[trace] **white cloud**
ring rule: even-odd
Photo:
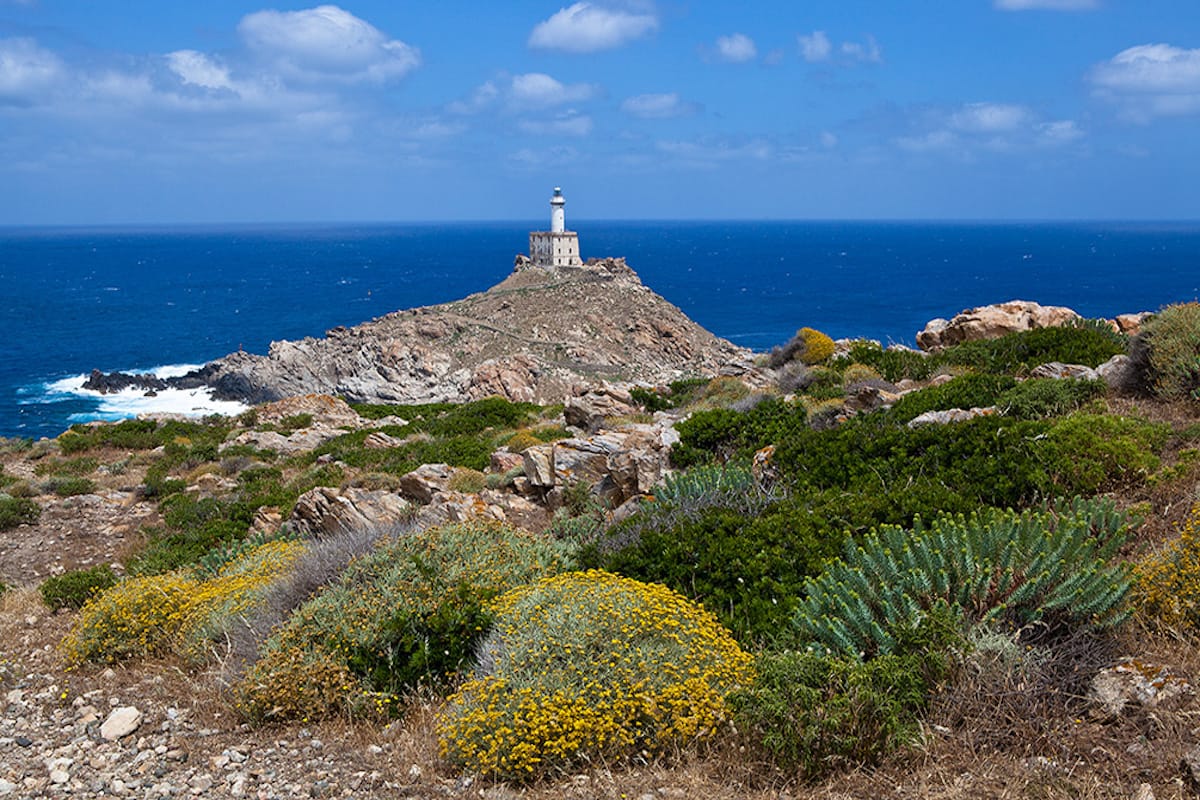
[[[1032,115],[1029,109],[1018,105],[980,102],[967,104],[950,116],[950,125],[959,130],[974,133],[988,133],[1009,132],[1019,128],[1031,119]]]
[[[757,55],[757,49],[753,39],[741,33],[735,33],[730,35],[718,37],[716,41],[716,53],[721,60],[733,63],[741,63],[754,59]]]
[[[465,99],[452,102],[446,107],[453,113],[462,114],[472,114],[480,112],[493,105],[500,99],[501,91],[494,81],[487,81],[478,87]]]
[[[938,130],[919,135],[896,138],[896,144],[902,149],[912,152],[920,153],[950,150],[959,144],[959,137],[951,131],[945,130]]]
[[[1099,7],[1099,0],[995,0],[994,5],[997,9],[1010,11],[1029,10],[1091,10]]]
[[[651,93],[629,97],[621,103],[621,110],[628,115],[644,119],[661,119],[676,118],[695,114],[700,109],[696,104],[684,102],[677,93]]]
[[[873,36],[867,35],[865,43],[851,42],[842,42],[841,49],[842,55],[853,61],[868,63],[882,63],[882,50],[878,43]]]
[[[1108,61],[1095,66],[1089,76],[1099,95],[1118,104],[1127,118],[1144,122],[1155,116],[1176,116],[1200,112],[1200,49],[1186,49],[1160,43],[1135,46],[1122,51]]]
[[[836,135],[829,131],[822,131],[819,138],[822,146],[827,149],[832,149],[838,146],[839,140]]]
[[[181,50],[166,54],[166,59],[169,69],[185,83],[208,89],[222,89],[235,90],[228,68],[205,54],[192,50]]]
[[[656,143],[656,149],[663,155],[692,166],[711,166],[720,163],[735,161],[764,161],[770,159],[775,151],[767,141],[759,139],[741,142],[736,141],[703,139],[694,141],[680,140],[664,140]]]
[[[510,97],[513,104],[520,108],[544,108],[588,99],[596,93],[595,87],[589,84],[564,84],[545,73],[528,73],[512,77]]]
[[[30,104],[42,99],[63,77],[65,72],[64,65],[55,54],[40,47],[33,39],[25,38],[0,39],[0,104]]]
[[[811,34],[800,34],[798,38],[801,54],[805,61],[812,63],[828,60],[832,53],[833,46],[825,31],[816,30]]]
[[[834,44],[825,31],[817,30],[809,34],[799,34],[797,38],[801,56],[806,62],[815,63],[831,61],[836,51],[842,64],[865,63],[882,63],[882,49],[874,37],[868,34],[864,42],[844,41],[835,49]]]
[[[399,40],[391,39],[372,25],[335,5],[323,5],[315,8],[289,12],[266,10],[246,15],[238,25],[238,31],[249,50],[271,63],[287,78],[309,81],[331,79],[349,82],[366,81],[381,82],[402,77],[420,65],[420,55],[417,49]]]
[[[657,17],[651,13],[638,13],[600,7],[588,2],[578,2],[561,10],[535,26],[528,39],[528,45],[533,48],[559,50],[576,53],[587,53],[616,48],[628,42],[656,31],[659,25]]]
[[[539,135],[557,135],[579,137],[588,135],[593,128],[593,121],[590,116],[569,110],[548,120],[521,120],[517,125],[523,132]]]

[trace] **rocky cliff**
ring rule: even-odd
[[[321,338],[273,342],[266,356],[237,352],[208,364],[195,373],[144,388],[211,386],[219,397],[257,403],[314,392],[341,395],[360,402],[418,403],[473,399],[497,394],[517,401],[558,402],[574,387],[603,380],[665,382],[687,375],[710,375],[729,363],[746,360],[749,352],[709,333],[644,284],[623,259],[606,259],[576,268],[535,268],[521,259],[508,279],[488,290],[451,303],[400,311],[350,328],[336,327]],[[92,389],[121,388],[130,376],[93,376]]]

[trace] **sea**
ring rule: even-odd
[[[55,437],[73,423],[126,418],[142,412],[233,413],[241,406],[215,401],[201,391],[166,391],[150,398],[135,390],[104,397],[80,388],[90,370],[178,374],[235,350],[265,353],[271,341],[316,336],[400,309],[454,300],[503,281],[538,221],[449,224],[321,224],[166,227],[0,227],[0,437]],[[911,345],[925,322],[983,304],[1022,299],[1071,307],[1085,316],[1103,317],[1158,308],[1200,297],[1200,222],[851,222],[575,221],[584,257],[624,256],[646,283],[706,328],[740,345],[761,350],[783,343],[801,326],[815,327],[835,337],[861,337]]]

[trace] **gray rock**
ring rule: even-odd
[[[1065,379],[1090,380],[1096,380],[1100,377],[1096,370],[1084,365],[1074,364],[1065,364],[1061,362],[1050,362],[1036,367],[1030,373],[1031,377],[1038,378]]]
[[[525,475],[531,486],[538,488],[549,488],[554,486],[555,481],[554,453],[555,449],[554,444],[545,444],[527,448],[522,454],[524,467]]]
[[[411,517],[411,504],[395,493],[380,491],[372,491],[356,488],[339,489],[327,487],[318,487],[298,497],[289,520],[292,526],[303,535],[315,538],[322,538],[344,532],[391,526]]]
[[[1121,354],[1114,356],[1096,368],[1096,372],[1100,378],[1104,380],[1110,389],[1120,389],[1127,383],[1131,369],[1129,356]]]
[[[938,424],[946,424],[964,421],[982,416],[990,416],[997,412],[996,407],[985,407],[987,408],[953,409],[926,412],[916,417],[908,422],[908,427],[913,428],[923,425]]]
[[[110,741],[119,739],[133,732],[140,726],[142,719],[142,713],[135,706],[122,706],[113,710],[101,725],[100,732],[102,738]]]
[[[446,464],[425,464],[401,477],[399,481],[400,492],[408,498],[421,503],[429,503],[435,494],[446,491],[455,471],[453,467]]]

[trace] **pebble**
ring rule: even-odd
[[[135,706],[123,706],[113,710],[102,724],[100,730],[101,736],[107,740],[116,740],[130,734],[140,726],[142,718],[141,712]]]

